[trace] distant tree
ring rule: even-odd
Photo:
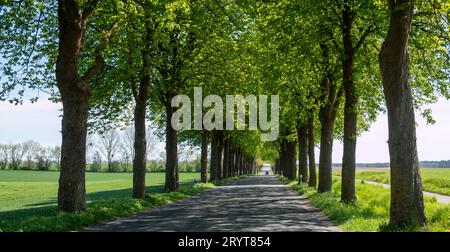
[[[102,164],[101,153],[100,155],[99,151],[95,151],[95,153],[93,155],[93,159],[91,164],[90,169],[92,172],[97,172],[102,170]]]
[[[10,160],[9,167],[12,170],[18,170],[20,167],[22,163],[23,158],[25,154],[25,148],[23,148],[23,144],[19,143],[14,143],[12,142],[7,145],[7,146],[9,153]]]
[[[53,152],[53,148],[51,147],[41,147],[35,157],[37,162],[36,163],[36,168],[41,171],[49,171],[52,163]]]
[[[59,171],[60,170],[61,152],[61,147],[59,146],[53,146],[55,147],[51,148],[51,153],[52,161],[55,165],[57,170]]]
[[[34,168],[34,164],[33,160],[37,157],[42,148],[42,146],[38,143],[34,141],[30,140],[23,143],[22,144],[23,151],[26,159],[25,168],[29,170],[33,169]]]
[[[158,141],[154,133],[151,128],[149,128],[146,133],[147,137],[146,145],[147,159],[150,159],[155,156],[158,155],[158,150],[156,147]]]
[[[5,144],[0,144],[0,169],[3,170],[7,169],[9,160],[9,155],[8,146]]]
[[[113,164],[114,159],[120,147],[120,139],[119,135],[116,130],[113,130],[113,129],[108,131],[101,135],[100,136],[100,145],[99,147],[103,155],[106,157],[107,161],[107,166],[108,172],[112,172],[116,171],[116,170]]]

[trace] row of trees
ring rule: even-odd
[[[355,201],[356,140],[359,133],[367,129],[380,111],[387,110],[389,123],[389,141],[392,184],[391,219],[392,224],[418,223],[425,224],[415,136],[414,108],[436,100],[438,94],[449,97],[448,72],[450,68],[448,6],[444,0],[415,1],[411,0],[368,1],[364,0],[283,0],[274,2],[217,0],[213,1],[178,0],[157,1],[143,0],[81,1],[73,0],[7,1],[0,10],[0,54],[5,63],[1,68],[3,80],[0,98],[20,103],[24,90],[29,87],[54,92],[53,99],[63,104],[61,164],[58,198],[58,206],[65,211],[80,211],[85,209],[85,178],[87,135],[88,130],[101,133],[124,124],[134,124],[133,145],[133,197],[145,198],[145,178],[147,155],[146,121],[152,121],[160,138],[166,145],[166,191],[178,191],[178,163],[179,147],[185,145],[201,149],[202,180],[207,181],[208,144],[211,146],[211,179],[255,172],[255,162],[261,159],[275,161],[277,172],[318,188],[319,193],[330,191],[332,187],[332,143],[336,138],[344,141],[342,184],[342,201],[349,204]],[[194,98],[193,87],[203,87],[203,96],[214,94],[223,98],[230,94],[279,94],[281,106],[278,141],[261,143],[261,131],[248,131],[248,122],[233,121],[243,130],[225,131],[217,114],[205,116],[215,128],[207,128],[197,120],[193,120],[194,130],[176,132],[171,120],[176,108],[172,107],[172,98],[181,93]],[[319,171],[316,179],[314,149],[317,143],[320,147]],[[194,119],[202,115],[202,108],[194,108]],[[218,101],[204,101],[204,106],[215,107]],[[429,110],[422,110],[422,114],[432,121]],[[299,162],[298,176],[295,166],[297,155]]]
[[[43,146],[36,142],[30,140],[25,142],[19,143],[15,143],[11,142],[7,144],[0,144],[0,170],[4,170],[8,169],[15,170],[31,170],[36,169],[45,171],[50,170],[51,166],[53,166],[59,170],[60,160],[60,146]]]
[[[367,129],[379,111],[387,110],[388,120],[391,179],[391,221],[392,225],[417,224],[422,225],[426,223],[416,143],[414,109],[421,109],[421,105],[434,101],[439,94],[448,98],[449,40],[449,23],[448,6],[445,1],[355,1],[343,0],[339,1],[284,1],[267,5],[260,26],[264,33],[261,37],[266,43],[266,58],[271,57],[275,63],[268,65],[267,73],[275,70],[279,73],[273,80],[280,89],[281,96],[286,97],[284,106],[289,108],[282,112],[282,138],[268,145],[276,150],[267,153],[276,159],[275,171],[293,179],[298,177],[300,183],[308,182],[310,186],[316,186],[314,147],[317,142],[320,147],[318,192],[332,191],[332,145],[335,138],[342,140],[344,145],[342,164],[341,199],[345,204],[357,201],[355,189],[356,145],[358,134]],[[296,144],[298,144],[299,171],[296,175]],[[422,110],[422,115],[432,122],[429,110]]]

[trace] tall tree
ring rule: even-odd
[[[312,110],[308,118],[308,148],[309,171],[309,176],[308,185],[311,187],[315,187],[317,182],[316,173],[315,152],[315,137],[314,130],[315,132],[314,125],[314,113]]]
[[[59,40],[58,49],[58,54],[56,62],[56,80],[63,106],[62,133],[61,162],[61,169],[59,181],[58,200],[58,205],[61,210],[72,212],[85,210],[86,206],[85,197],[86,192],[85,185],[86,149],[87,121],[88,107],[91,89],[88,83],[93,78],[101,72],[104,66],[104,62],[102,52],[113,33],[113,30],[119,25],[115,22],[110,25],[110,29],[103,35],[95,50],[95,60],[93,65],[89,67],[83,75],[80,75],[78,66],[80,54],[83,50],[86,38],[87,30],[89,23],[89,18],[96,8],[99,1],[95,0],[86,1],[82,7],[76,0],[58,0],[58,7]]]
[[[424,225],[426,221],[424,210],[421,176],[420,175],[417,151],[415,118],[413,105],[413,101],[410,84],[408,43],[414,11],[414,0],[389,0],[390,16],[389,28],[380,53],[380,66],[388,115],[389,137],[389,143],[391,183],[391,196],[390,219],[391,223],[395,225],[415,224]]]

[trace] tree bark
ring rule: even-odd
[[[236,176],[235,171],[235,149],[232,141],[230,140],[229,146],[230,145],[229,165],[230,173],[229,171],[230,177],[232,177]]]
[[[87,125],[88,100],[89,95],[80,90],[76,90],[76,83],[73,83],[71,91],[65,90],[62,94],[63,111],[62,128],[61,166],[58,195],[58,206],[62,211],[73,212],[82,211],[86,210],[85,199],[86,190],[85,185],[86,147]]]
[[[230,157],[229,148],[229,140],[228,138],[224,138],[223,151],[223,171],[222,178],[226,178],[225,179],[229,177],[229,155]]]
[[[334,86],[331,90],[329,97],[335,95],[335,98],[329,99],[326,105],[320,109],[321,133],[320,149],[319,164],[319,175],[318,192],[327,192],[332,190],[332,156],[334,133],[334,125],[336,117],[337,109],[339,106],[340,91],[336,92],[335,89],[335,84],[329,84],[330,80],[327,76],[323,81],[329,83],[325,85],[330,85]]]
[[[296,147],[297,143],[294,141],[290,141],[292,142],[288,142],[287,151],[287,160],[289,172],[289,178],[293,180],[296,179],[296,173],[297,169],[296,160]]]
[[[324,72],[324,76],[321,82],[322,96],[322,100],[325,104],[320,108],[319,115],[321,126],[320,155],[319,160],[319,174],[318,193],[332,191],[332,156],[334,127],[337,111],[343,91],[342,88],[338,88],[337,84],[334,80],[331,67],[328,62],[329,57],[328,46],[323,43],[321,44],[322,56],[326,63]]]
[[[145,180],[146,172],[147,151],[146,150],[146,130],[145,121],[146,109],[147,97],[148,91],[144,91],[141,93],[136,101],[136,105],[134,113],[134,125],[135,129],[134,148],[135,155],[133,161],[133,198],[145,198],[146,186]]]
[[[238,172],[240,172],[239,167],[240,153],[240,149],[237,145],[235,148],[235,157],[234,162],[235,160],[234,166],[235,172],[235,176],[239,176],[242,175]]]
[[[57,61],[56,62],[56,79],[63,106],[62,134],[61,158],[58,197],[58,206],[62,211],[72,212],[83,211],[86,209],[85,196],[86,192],[85,185],[86,149],[87,121],[88,104],[90,95],[90,90],[85,80],[79,76],[78,72],[77,63],[78,57],[81,51],[87,26],[87,16],[83,17],[82,12],[76,1],[64,1],[60,0],[58,6],[59,40]]]
[[[210,162],[210,172],[211,180],[217,180],[218,178],[218,139],[217,132],[213,132],[212,135],[211,147]]]
[[[217,179],[222,179],[223,165],[222,160],[223,162],[223,133],[222,131],[218,131],[217,134],[218,134],[217,159]]]
[[[391,185],[391,195],[390,218],[391,224],[399,226],[410,224],[426,225],[426,218],[424,212],[422,185],[419,169],[416,138],[415,118],[414,114],[413,101],[409,79],[409,63],[408,46],[409,34],[413,17],[414,1],[410,0],[389,0],[389,4],[391,11],[389,30],[381,49],[380,56],[380,66],[388,115],[389,137],[389,142]]]
[[[299,162],[298,181],[300,183],[306,183],[308,180],[308,162],[307,158],[308,154],[307,144],[308,146],[307,131],[307,125],[299,125],[297,128],[297,134],[299,142],[299,151],[298,158]]]
[[[315,153],[315,144],[314,123],[314,116],[312,111],[308,119],[308,149],[309,169],[309,178],[308,185],[311,187],[315,187],[317,178],[316,179],[316,174]]]
[[[344,148],[343,153],[342,169],[341,200],[345,203],[349,203],[356,200],[355,189],[356,146],[357,132],[357,96],[354,82],[352,77],[353,73],[353,60],[354,50],[352,42],[351,33],[353,19],[349,0],[344,0],[343,17],[343,27],[342,31],[344,48],[343,64],[343,81],[345,101],[344,112],[344,139],[343,144]]]
[[[176,130],[172,127],[171,123],[171,119],[175,109],[170,106],[166,106],[166,117],[167,115],[166,122],[166,172],[165,191],[170,192],[179,191],[178,161],[177,144],[177,134]]]
[[[208,173],[207,169],[208,157],[208,144],[209,140],[208,138],[209,132],[207,131],[203,131],[202,134],[201,156],[201,180],[203,183],[207,183],[208,181]]]
[[[282,176],[288,177],[287,168],[287,160],[286,156],[287,148],[287,140],[285,139],[283,139],[281,143],[280,150],[280,171]]]
[[[151,85],[151,78],[149,69],[150,67],[150,58],[151,50],[150,46],[153,39],[153,33],[151,25],[147,21],[145,22],[144,47],[141,52],[142,62],[142,68],[139,87],[137,88],[133,77],[131,80],[132,91],[135,102],[134,121],[135,132],[134,145],[134,151],[135,155],[133,161],[133,198],[145,198],[146,185],[145,180],[146,173],[147,155],[146,128],[146,123],[145,123],[147,103],[149,93],[149,89]],[[132,57],[130,54],[130,64],[133,64]],[[132,52],[133,48],[130,48],[130,52]]]

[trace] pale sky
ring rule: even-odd
[[[3,143],[11,141],[16,142],[30,140],[34,140],[44,145],[56,145],[60,144],[61,138],[60,134],[61,122],[61,105],[50,102],[44,97],[34,104],[25,101],[23,105],[15,106],[6,102],[0,102],[0,142]],[[450,101],[441,100],[437,103],[429,106],[433,111],[433,116],[436,121],[436,125],[427,125],[425,120],[416,114],[417,128],[418,150],[420,160],[450,160],[450,149],[448,146],[450,143],[450,119],[449,115],[450,107]],[[372,126],[369,131],[364,133],[358,138],[356,159],[358,163],[388,162],[389,158],[387,142],[388,137],[387,122],[387,115],[381,114]],[[335,141],[334,145],[333,158],[333,163],[341,163],[342,159],[342,145],[339,141]],[[316,159],[318,162],[318,149],[316,149]],[[162,151],[163,145],[158,143],[158,146]]]

